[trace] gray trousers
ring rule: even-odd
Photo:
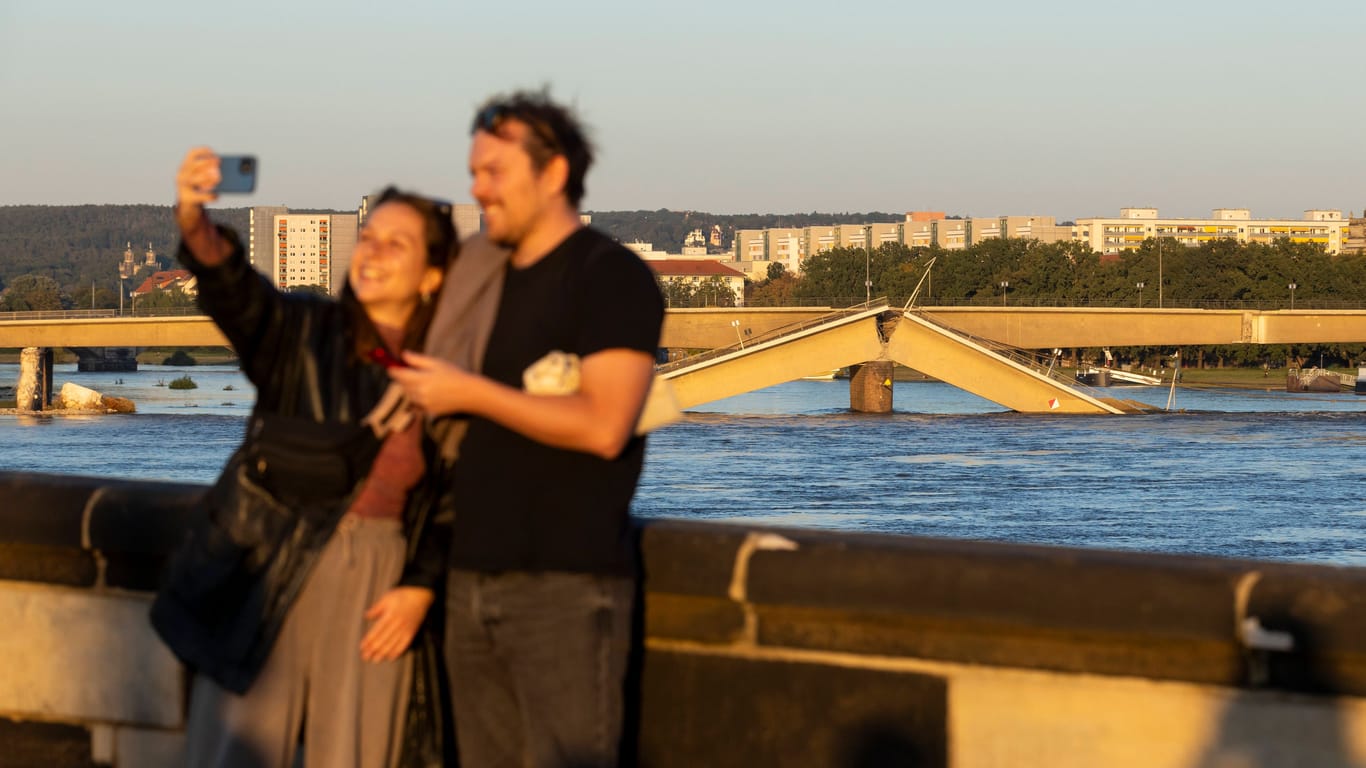
[[[470,768],[581,768],[616,765],[623,719],[624,681],[629,646],[633,591],[632,580],[565,573],[511,573],[491,575],[452,570],[448,578],[446,648],[461,765]]]
[[[286,768],[294,764],[301,726],[303,730],[303,765],[307,768],[383,768],[394,763],[407,701],[411,656],[376,664],[361,661],[359,645],[368,624],[362,617],[366,609],[401,578],[404,556],[404,540],[399,521],[347,516],[325,547],[290,612],[261,673],[244,696],[228,692],[201,675],[194,679],[187,733],[187,763],[192,768]]]

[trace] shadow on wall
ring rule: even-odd
[[[856,669],[823,664],[676,653],[652,649],[644,665],[639,762],[645,768],[696,766],[877,766],[938,767],[947,765],[947,687],[945,681],[933,675]]]

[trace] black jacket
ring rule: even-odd
[[[210,268],[198,263],[182,244],[177,257],[198,278],[199,302],[231,342],[258,394],[244,445],[233,454],[190,524],[186,539],[172,556],[150,614],[155,629],[181,660],[229,690],[244,693],[262,667],[289,611],[315,561],[348,507],[378,445],[359,422],[378,401],[389,382],[382,367],[356,354],[352,329],[366,318],[337,302],[310,295],[280,293],[246,262],[239,239],[230,230],[220,229],[234,249],[225,265]],[[295,498],[270,491],[254,446],[262,430],[288,436],[310,431],[343,438],[339,455],[359,462],[356,482],[319,498]],[[404,511],[409,557],[401,583],[436,589],[444,575],[445,539],[425,524],[431,504],[424,480]],[[306,455],[299,471],[306,474],[313,462]]]

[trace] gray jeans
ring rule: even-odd
[[[617,765],[623,716],[623,686],[629,647],[633,589],[632,580],[558,572],[487,574],[455,570],[448,575],[446,649],[461,764],[473,768],[582,768]]]

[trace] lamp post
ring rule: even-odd
[[[871,283],[870,270],[871,248],[871,228],[865,228],[865,289],[866,293],[865,306],[871,303]]]
[[[1138,305],[1140,309],[1142,306],[1142,292],[1145,286],[1145,282],[1140,281],[1136,283],[1136,287],[1138,291]]]
[[[1010,284],[1008,281],[1000,281],[999,286],[1002,290],[1002,303],[1003,307],[1006,306],[1006,295],[1008,288]]]
[[[125,261],[121,261],[119,265],[120,291],[119,289],[119,315],[123,316],[123,309],[124,297],[126,293],[126,281],[128,277],[132,276],[133,272],[129,263]]]
[[[1293,282],[1288,284],[1288,288],[1290,292],[1290,308],[1292,312],[1294,309],[1294,293],[1297,287],[1297,283]]]

